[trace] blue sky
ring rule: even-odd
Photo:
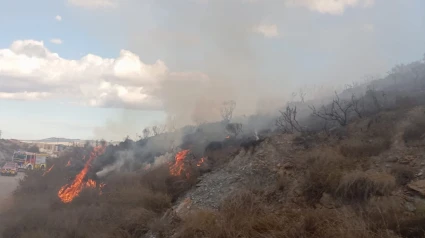
[[[425,48],[425,2],[421,0],[400,1],[396,0],[357,0],[350,6],[346,0],[336,3],[332,0],[320,8],[315,5],[315,0],[300,0],[291,5],[289,0],[266,0],[249,3],[241,0],[218,1],[124,0],[70,0],[10,1],[0,0],[0,27],[3,33],[0,39],[0,58],[0,62],[7,66],[0,68],[0,128],[5,138],[38,139],[52,136],[87,139],[102,137],[117,139],[163,121],[167,114],[178,114],[182,124],[189,123],[204,100],[217,101],[233,97],[242,101],[256,100],[266,96],[280,98],[303,85],[339,83],[361,79],[366,74],[385,74],[393,65],[421,59]],[[47,50],[49,56],[37,55],[37,61],[26,51],[35,49],[39,52]],[[251,106],[238,103],[241,113],[256,111]],[[203,111],[204,117],[213,120],[217,113]],[[111,2],[114,7],[98,7],[94,3]],[[53,44],[50,39],[60,39],[63,44]],[[37,64],[26,74],[25,66]],[[87,54],[99,56],[82,59]],[[61,15],[61,22],[54,18]]]

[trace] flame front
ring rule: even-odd
[[[103,191],[103,188],[107,185],[105,183],[101,183],[99,184],[99,188],[100,192],[99,190],[99,195],[102,195]]]
[[[184,168],[184,160],[188,154],[189,152],[189,150],[184,150],[179,152],[178,152],[175,157],[175,162],[170,167],[170,174],[174,176],[180,176]]]
[[[200,159],[197,164],[197,167],[199,167],[205,162],[205,158],[204,157]]]
[[[90,181],[90,179],[87,183],[83,183],[83,180],[86,175],[87,174],[93,160],[97,158],[100,155],[104,153],[105,149],[106,148],[102,146],[98,146],[94,148],[90,155],[90,157],[82,170],[75,178],[73,182],[70,186],[66,185],[65,185],[59,190],[58,195],[62,202],[67,203],[71,202],[76,196],[78,196],[82,189],[87,186],[91,186],[92,185]],[[95,186],[97,185],[96,184],[93,180]]]
[[[72,166],[71,165],[71,160],[69,160],[66,165],[66,167]]]
[[[44,172],[42,176],[44,176],[50,172],[54,167],[54,165],[52,165],[49,169]]]
[[[90,179],[86,182],[85,187],[90,188],[95,188],[96,186],[96,182],[94,180]]]

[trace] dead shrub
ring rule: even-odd
[[[333,194],[337,188],[340,180],[345,170],[348,166],[348,164],[341,155],[336,152],[332,150],[328,149],[320,152],[320,150],[312,152],[308,157],[306,162],[308,165],[305,180],[302,186],[303,194],[310,203],[315,203],[319,201],[323,193],[325,192]]]
[[[425,217],[412,217],[414,218],[407,219],[401,222],[400,225],[398,232],[401,236],[408,238],[425,237]]]
[[[423,115],[418,115],[412,119],[411,124],[408,125],[405,129],[403,135],[403,139],[405,143],[409,143],[419,141],[424,139],[425,137],[425,116]]]
[[[373,230],[369,229],[368,224],[350,208],[338,209],[313,209],[309,208],[303,209],[282,208],[276,203],[272,203],[264,201],[262,192],[244,191],[235,194],[224,201],[218,212],[204,211],[198,211],[187,217],[179,226],[176,237],[183,237],[187,238],[196,237],[222,238],[227,237],[243,237],[247,238],[266,237],[277,237],[296,238],[300,237],[311,238],[338,238],[342,237],[353,238],[371,238],[397,237],[394,235],[388,235],[392,233],[384,229],[379,229]]]
[[[391,173],[395,176],[397,184],[405,186],[403,185],[405,185],[409,183],[415,176],[414,171],[409,166],[401,165],[396,165],[398,166],[394,166],[391,170]]]
[[[376,156],[384,151],[389,149],[391,145],[391,142],[389,138],[383,139],[385,138],[372,139],[374,140],[365,141],[358,139],[350,139],[342,143],[340,150],[341,154],[347,157],[359,158],[364,157]]]
[[[200,210],[188,215],[188,216],[183,222],[177,234],[177,237],[220,237],[216,236],[222,227],[219,223],[219,219],[218,214],[212,211],[204,210]]]
[[[395,107],[399,109],[403,109],[404,110],[409,109],[413,107],[417,104],[415,100],[412,98],[408,96],[396,96],[395,101]]]
[[[277,190],[281,190],[282,191],[286,189],[290,183],[290,181],[287,175],[286,176],[283,170],[280,170],[277,175],[276,188]]]
[[[389,195],[395,187],[395,178],[389,174],[383,173],[376,173],[357,171],[355,171],[350,173],[343,176],[338,187],[335,192],[336,196],[346,201],[353,202],[363,202],[367,200],[373,196],[382,196]]]

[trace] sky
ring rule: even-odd
[[[314,94],[314,88],[335,86],[354,81],[362,81],[365,75],[385,75],[394,65],[423,59],[425,47],[425,0],[181,0],[18,0],[12,1],[0,0],[0,28],[2,32],[0,39],[0,128],[3,137],[29,140],[56,137],[115,140],[138,134],[146,127],[166,122],[167,117],[176,116],[179,125],[219,119],[218,107],[223,100],[236,100],[238,114],[255,113],[266,106],[259,101],[284,102],[292,92],[306,87]]]

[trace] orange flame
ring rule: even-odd
[[[67,203],[71,202],[76,196],[78,196],[81,191],[87,184],[83,184],[83,180],[86,175],[87,174],[93,160],[97,158],[100,155],[104,153],[105,149],[106,148],[102,146],[98,146],[94,148],[90,155],[90,157],[82,170],[75,178],[73,182],[70,186],[66,185],[62,186],[58,193],[58,197],[60,198],[62,202]]]
[[[86,182],[85,187],[90,188],[95,188],[96,186],[96,182],[94,180],[90,179]]]
[[[53,169],[54,165],[52,165],[49,169],[44,172],[42,176],[45,176],[47,174]]]
[[[103,188],[107,185],[105,183],[101,183],[99,184],[99,188],[100,192],[99,190],[99,195],[102,195],[103,191],[102,192]]]
[[[189,150],[185,150],[178,152],[175,157],[175,163],[170,166],[170,174],[174,176],[180,176],[184,168],[184,160],[189,152]]]
[[[197,164],[197,167],[199,167],[205,162],[205,158],[204,157],[200,159]]]
[[[66,167],[72,166],[71,165],[71,160],[69,160],[66,165]]]
[[[230,139],[230,136],[227,136],[224,138],[229,139]]]
[[[100,185],[99,183],[99,188],[102,189],[107,185],[105,183],[101,183]]]

